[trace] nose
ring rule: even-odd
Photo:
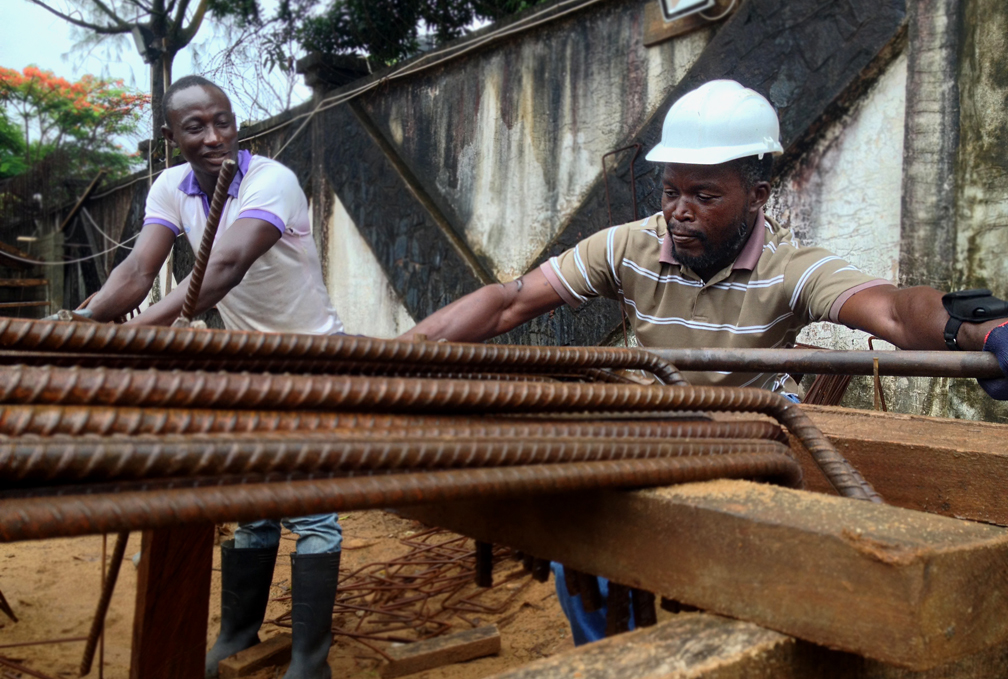
[[[223,142],[221,132],[216,125],[208,125],[205,130],[203,143],[206,147],[215,147],[221,145]]]
[[[666,214],[671,215],[672,219],[678,222],[690,222],[694,221],[694,216],[692,211],[689,207],[688,202],[680,196],[674,199],[670,199],[666,210]]]

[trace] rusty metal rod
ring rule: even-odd
[[[307,335],[234,331],[51,322],[16,319],[0,319],[0,347],[23,351],[99,353],[109,355],[169,355],[203,359],[230,357],[243,360],[264,359],[302,359],[342,361],[348,363],[384,364],[402,369],[409,365],[446,366],[459,371],[477,366],[486,371],[556,372],[561,369],[609,368],[647,370],[667,384],[686,384],[674,367],[651,353],[638,348],[521,346],[385,340],[343,335]]]
[[[335,376],[263,375],[223,373],[141,371],[13,366],[0,368],[0,403],[182,407],[192,406],[238,408],[383,410],[387,412],[494,412],[501,413],[668,410],[692,410],[757,412],[774,417],[803,443],[834,488],[843,496],[880,502],[881,498],[793,402],[767,390],[719,387],[675,387],[599,384],[434,380]]]
[[[86,676],[90,672],[99,640],[103,631],[108,610],[123,560],[129,536],[129,532],[119,532],[113,550],[108,573],[103,584],[96,611],[87,639],[79,671],[79,676]]]
[[[328,512],[401,506],[466,499],[570,492],[597,488],[645,487],[723,478],[761,478],[796,486],[801,483],[801,469],[791,457],[776,453],[750,454],[582,463],[457,470],[347,478],[301,480],[285,482],[124,493],[13,499],[0,502],[0,541],[7,542],[148,529],[187,524],[254,520],[266,517],[303,516]]]
[[[694,371],[716,370],[738,372],[809,374],[873,375],[874,358],[879,360],[879,375],[902,376],[980,378],[999,378],[1004,376],[995,356],[989,352],[911,351],[836,351],[812,349],[648,349],[649,352],[670,362],[681,370]]]
[[[20,365],[124,369],[153,368],[160,370],[249,372],[260,373],[346,374],[373,376],[389,376],[449,379],[524,381],[545,381],[557,378],[564,378],[621,383],[639,383],[599,369],[560,369],[556,373],[516,372],[487,372],[452,370],[447,366],[442,367],[423,365],[349,362],[308,359],[242,359],[234,357],[213,358],[81,353],[32,352],[0,350],[0,365]]]
[[[402,472],[438,469],[525,465],[770,452],[788,454],[789,448],[777,441],[622,439],[518,438],[509,440],[446,438],[425,440],[414,437],[378,440],[362,437],[332,440],[331,435],[254,434],[237,436],[135,437],[125,440],[71,438],[23,439],[0,443],[0,486],[20,488],[30,485],[76,482],[198,476],[339,473],[385,470]]]
[[[180,319],[186,322],[191,321],[194,315],[206,268],[218,229],[222,212],[228,198],[228,190],[237,170],[237,163],[232,159],[228,159],[223,162],[219,172],[207,219],[182,307]]]
[[[410,428],[422,429],[430,435],[453,436],[543,437],[550,436],[619,438],[628,437],[769,439],[787,442],[786,436],[776,423],[758,420],[712,421],[704,419],[630,420],[592,421],[479,417],[422,416],[304,411],[265,411],[68,406],[15,406],[0,406],[0,435],[15,437],[28,435],[49,436],[64,434],[79,436],[88,434],[107,435],[124,434],[132,436],[146,434],[160,435],[290,431],[297,432],[345,430],[367,430],[370,436],[388,435],[395,431]]]

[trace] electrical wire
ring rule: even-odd
[[[699,15],[703,18],[711,22],[717,21],[722,19],[732,12],[737,4],[737,0],[732,0],[732,1],[728,8],[718,15],[713,17],[709,16],[704,12],[699,12]]]
[[[105,239],[108,242],[114,245],[126,247],[122,243],[115,240],[109,236],[106,232],[102,230],[88,212],[86,208],[81,207],[81,211],[90,223],[92,227],[96,229]],[[125,249],[132,250],[132,246]]]
[[[37,266],[61,266],[91,260],[113,251],[122,246],[138,238],[140,234],[139,233],[117,245],[100,252],[84,257],[75,259],[59,261],[42,261],[23,258],[4,252],[1,257],[18,261]]]

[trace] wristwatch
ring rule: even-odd
[[[963,322],[982,322],[994,319],[1008,317],[1008,303],[994,296],[989,289],[972,289],[945,294],[942,299],[943,305],[950,317],[944,328],[944,339],[947,347],[951,350],[961,350],[956,341],[957,334]]]

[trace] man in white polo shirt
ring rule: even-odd
[[[105,285],[87,306],[97,321],[116,319],[141,303],[171,251],[175,238],[183,232],[198,252],[220,168],[226,159],[237,160],[238,168],[231,185],[196,306],[197,315],[216,305],[227,329],[336,335],[344,329],[326,290],[310,226],[307,200],[294,173],[278,162],[238,149],[237,125],[227,95],[212,82],[194,75],[177,81],[164,95],[165,138],[179,148],[187,163],[161,172],[148,194],[144,225],[131,255],[111,273]],[[328,679],[331,675],[326,659],[331,642],[331,628],[342,537],[336,514],[284,519],[282,523],[299,536],[292,560],[293,657],[285,679]],[[233,542],[222,545],[222,607],[220,636],[207,654],[206,677],[217,677],[218,661],[258,643],[280,541],[280,521],[265,520],[239,525]],[[129,322],[137,324],[168,325],[179,316],[188,284],[187,277],[168,295]]]

